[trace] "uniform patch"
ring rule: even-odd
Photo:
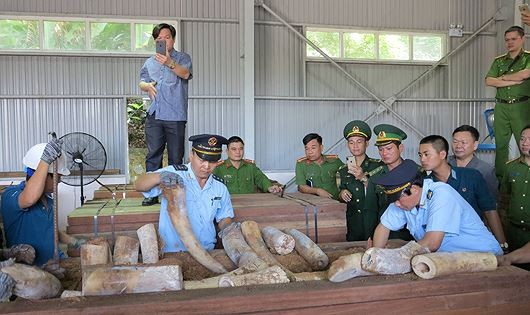
[[[188,167],[187,166],[182,164],[178,165],[173,164],[174,169],[177,171],[187,171],[188,169]]]
[[[431,199],[433,195],[433,191],[432,190],[428,190],[427,195],[428,196],[426,196],[428,200],[432,200]]]

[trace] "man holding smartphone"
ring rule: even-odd
[[[363,220],[364,213],[365,189],[369,177],[380,172],[383,168],[383,163],[379,160],[370,158],[366,154],[367,147],[372,134],[371,129],[364,121],[355,120],[350,122],[345,126],[343,131],[344,137],[347,141],[348,148],[352,156],[347,157],[347,164],[343,166],[339,170],[340,179],[339,190],[339,200],[343,201],[347,203],[346,218],[347,228],[346,241],[364,241],[370,236],[365,232]]]
[[[147,92],[152,102],[149,109],[145,125],[145,129],[148,152],[146,158],[146,172],[152,172],[162,167],[163,153],[167,143],[168,165],[179,165],[183,163],[184,149],[184,139],[188,110],[188,82],[192,77],[192,62],[189,55],[174,49],[176,30],[172,25],[161,23],[153,29],[152,35],[156,43],[156,54],[146,60],[140,71],[140,82],[139,86],[142,91]],[[157,203],[158,197],[144,199],[142,205],[147,206]]]

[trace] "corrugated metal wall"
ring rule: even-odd
[[[25,150],[33,143],[47,140],[46,132],[53,129],[62,134],[72,131],[85,131],[99,138],[107,148],[110,168],[126,169],[125,103],[122,96],[141,94],[137,87],[139,70],[145,57],[10,56],[0,54],[0,69],[6,79],[0,81],[0,120],[4,130],[0,137],[0,172],[21,170],[21,160]],[[256,160],[264,170],[293,170],[295,159],[303,155],[301,139],[307,132],[319,132],[324,138],[324,145],[328,148],[341,139],[343,126],[351,119],[365,119],[379,106],[341,73],[328,64],[319,62],[303,62],[305,44],[261,8],[256,7],[255,47],[256,141]],[[194,77],[190,84],[190,112],[187,133],[217,132],[227,136],[242,134],[242,108],[238,97],[240,88],[239,7],[239,0],[156,0],[150,1],[128,0],[21,0],[17,1],[0,1],[0,12],[9,15],[67,15],[159,20],[181,19],[181,48],[193,57]],[[301,31],[304,26],[321,26],[446,32],[450,24],[463,24],[465,32],[472,32],[494,15],[499,5],[513,3],[508,0],[319,0],[271,0],[264,3]],[[397,102],[393,108],[424,134],[438,133],[448,137],[456,126],[467,123],[477,126],[485,134],[482,112],[489,105],[479,101],[433,101],[429,99],[481,99],[493,96],[494,90],[484,86],[483,79],[492,59],[498,52],[500,26],[493,24],[486,32],[473,40],[441,67],[402,95],[406,100]],[[425,66],[342,63],[343,67],[380,97],[385,98],[397,92],[425,70]],[[405,156],[414,159],[419,136],[390,114],[384,113],[371,120],[370,124],[395,123],[409,134]],[[451,38],[447,46],[454,49],[467,35],[462,38]],[[334,152],[346,156],[345,145],[340,144]],[[373,147],[368,152],[373,156],[378,156]],[[47,94],[47,99],[33,98]],[[324,99],[303,99],[304,96]],[[332,101],[324,98],[345,98]]]

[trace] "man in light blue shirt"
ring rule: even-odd
[[[499,244],[492,234],[488,231],[473,208],[451,187],[444,183],[421,178],[417,176],[417,165],[411,160],[405,160],[403,163],[387,174],[378,178],[374,183],[384,187],[384,191],[391,203],[386,210],[381,218],[381,222],[376,229],[373,242],[373,247],[384,247],[388,239],[389,231],[402,229],[405,225],[419,245],[433,252],[437,251],[448,252],[470,252],[474,251],[483,252],[489,252],[499,255],[503,253]]]
[[[186,202],[187,214],[194,234],[204,249],[209,250],[214,248],[216,241],[216,231],[214,220],[221,230],[230,224],[234,215],[229,193],[226,187],[219,178],[211,174],[221,156],[222,144],[228,143],[225,138],[215,135],[197,135],[189,138],[193,143],[189,158],[191,162],[186,165],[173,165],[142,175],[135,184],[136,190],[145,192],[144,197],[157,197],[163,193],[160,187],[160,177],[166,172],[178,174],[183,180],[186,191]],[[172,223],[167,209],[168,203],[166,199],[162,197],[159,221],[159,233],[163,243],[162,253],[167,252],[187,251]]]
[[[192,63],[189,55],[174,49],[176,31],[174,27],[162,22],[153,29],[152,36],[157,43],[162,43],[161,47],[165,47],[165,53],[159,52],[146,60],[140,71],[140,82],[139,86],[142,91],[147,92],[152,102],[147,114],[145,129],[148,152],[146,158],[146,172],[154,171],[162,167],[162,158],[167,142],[168,158],[168,165],[182,164],[184,153],[184,137],[188,111],[188,82],[192,77]],[[148,206],[157,203],[159,199],[155,198],[146,198],[142,204]]]

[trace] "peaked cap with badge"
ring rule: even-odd
[[[370,128],[368,124],[363,121],[359,120],[355,120],[350,122],[344,127],[343,134],[346,141],[349,137],[354,136],[358,136],[363,137],[367,140],[370,140],[372,133]]]
[[[384,192],[387,196],[387,200],[391,203],[395,202],[401,197],[402,191],[411,186],[413,182],[416,178],[418,173],[418,168],[417,164],[413,161],[409,159],[405,159],[403,162],[391,171],[381,176],[377,177],[373,179],[374,184],[378,185],[383,187]]]
[[[386,124],[380,124],[374,127],[374,132],[377,136],[375,144],[377,146],[383,146],[395,141],[400,143],[407,138],[407,134],[399,128],[392,125]]]
[[[208,134],[202,134],[189,137],[189,139],[192,143],[192,150],[202,159],[210,162],[214,162],[218,161],[221,157],[222,151],[222,144],[228,144],[227,139],[223,137],[218,135]]]

